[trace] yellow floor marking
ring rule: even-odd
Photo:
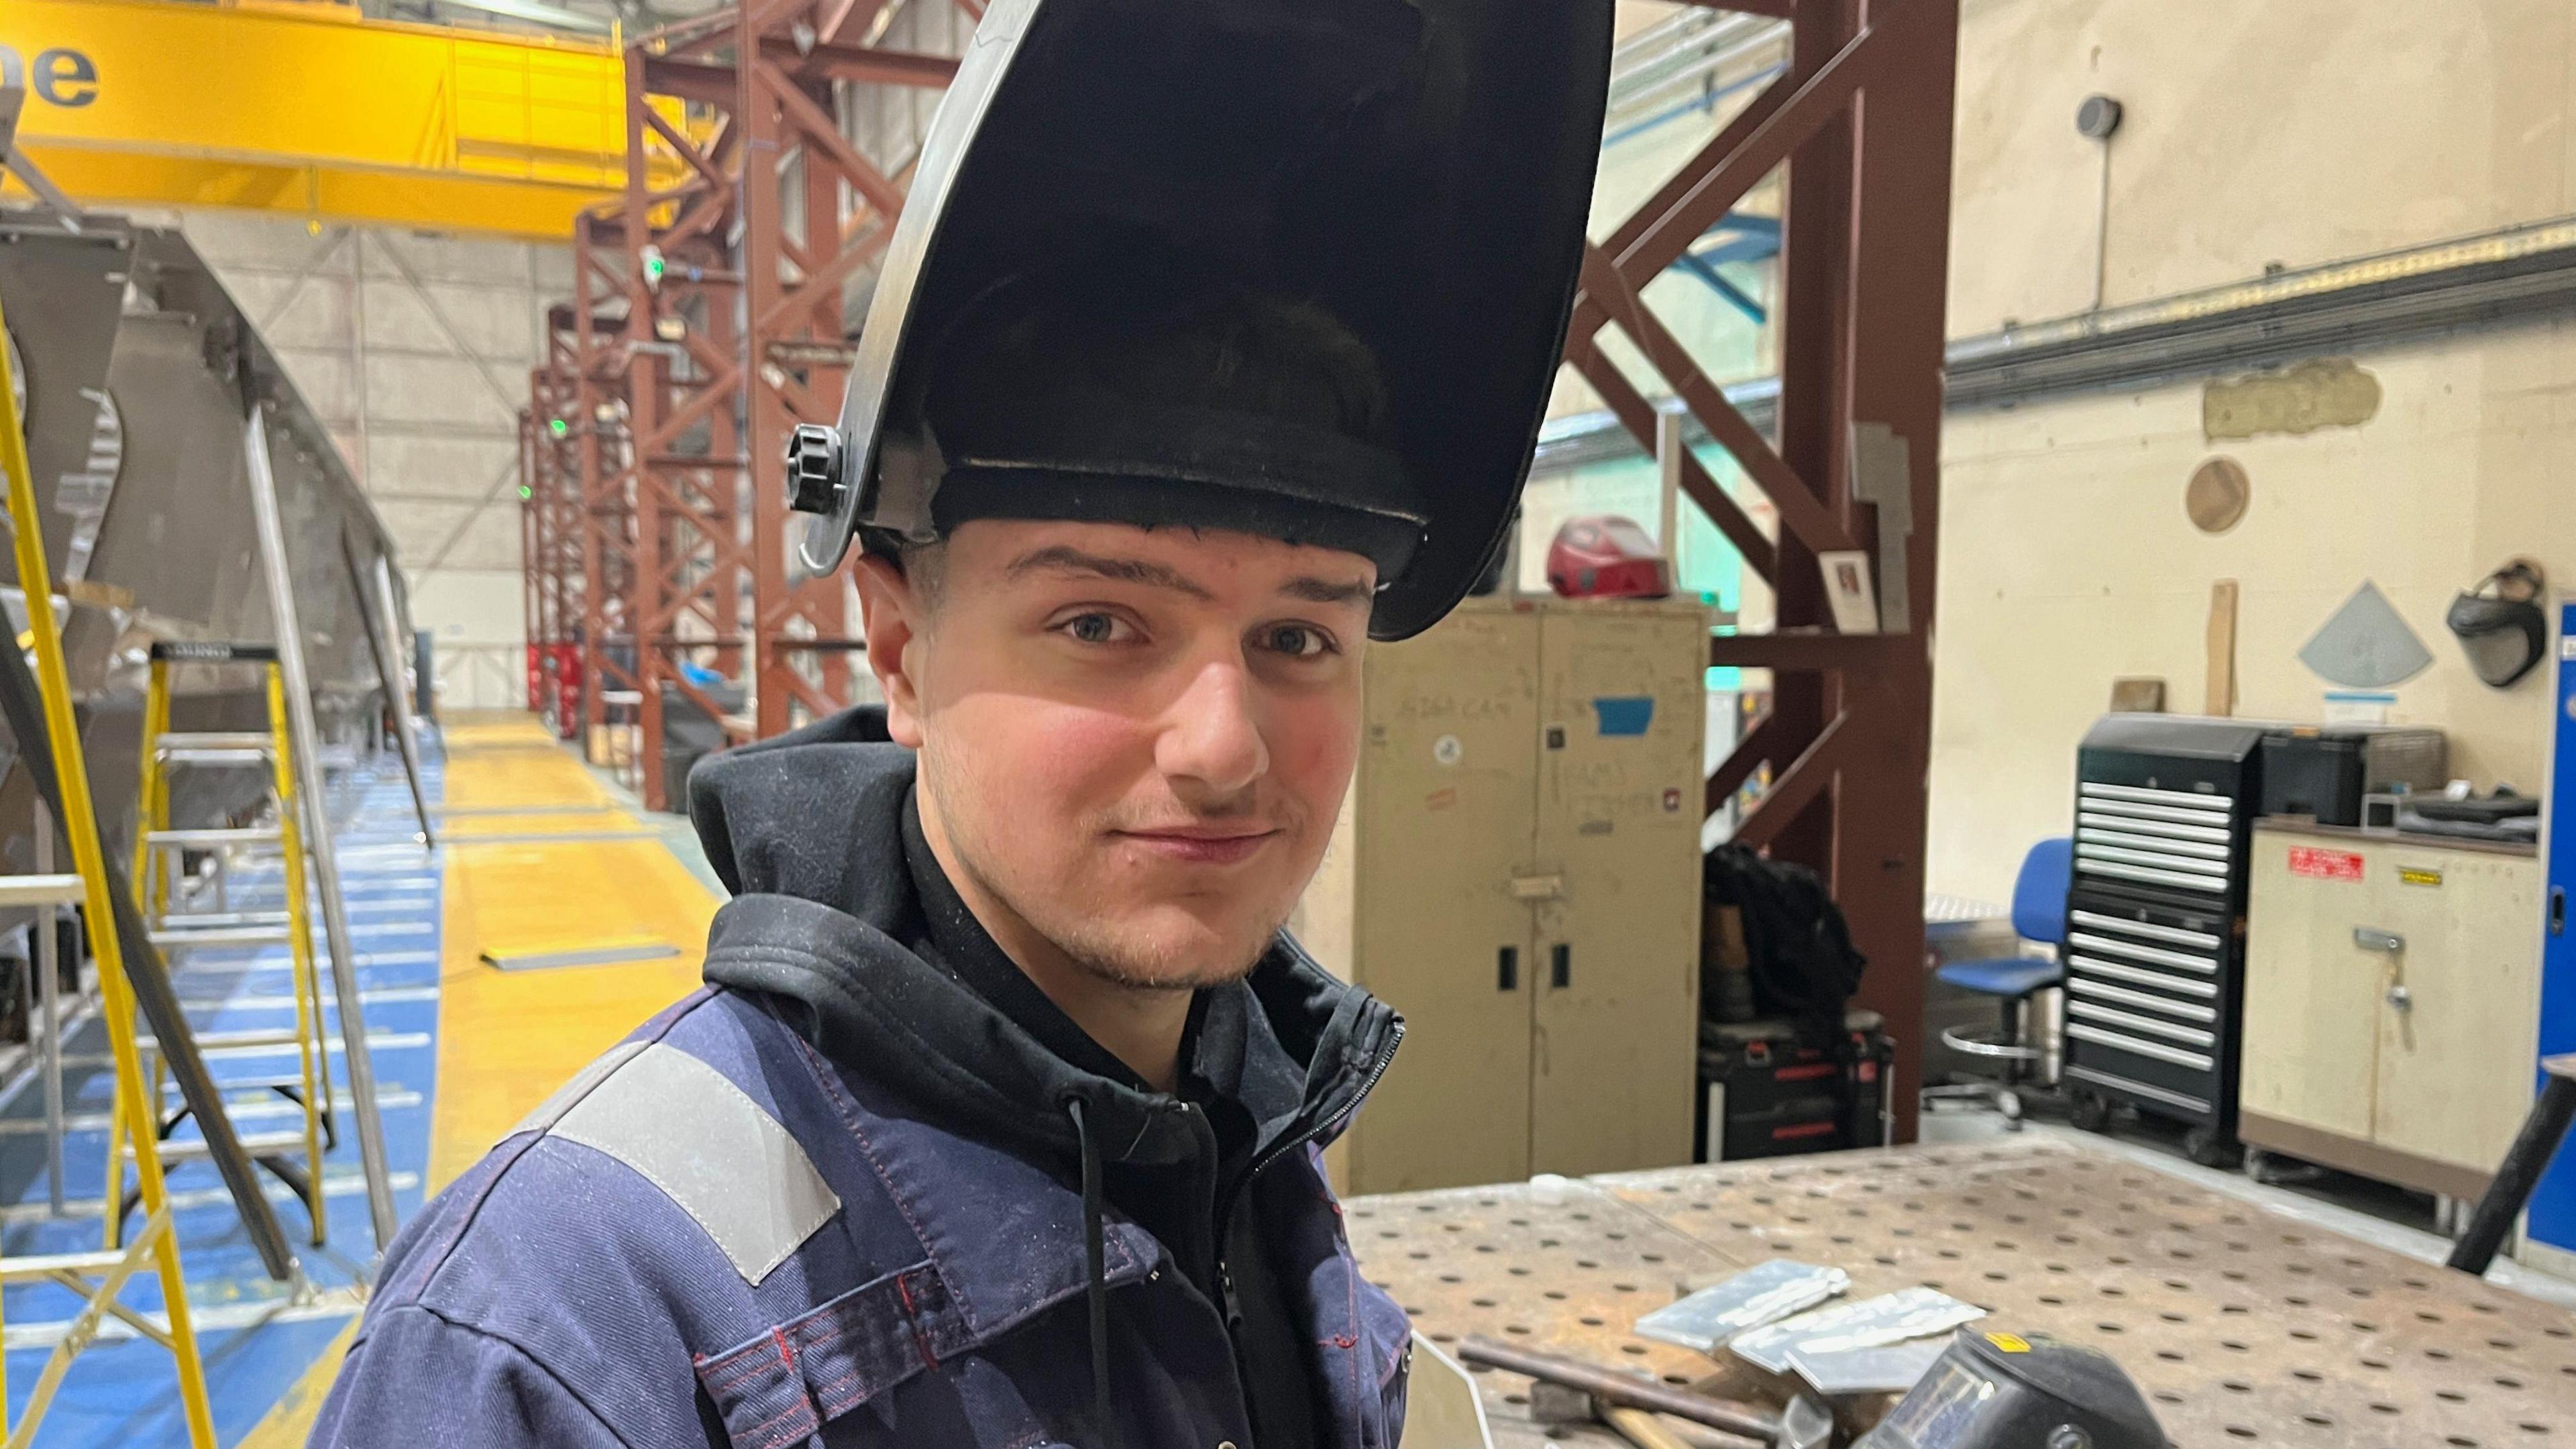
[[[447,841],[469,841],[484,837],[513,837],[542,835],[598,834],[616,831],[641,831],[646,827],[630,813],[613,809],[594,809],[589,811],[450,817],[443,827],[442,838]]]
[[[474,842],[477,835],[516,836],[646,828],[625,811],[569,815],[488,816],[452,821],[446,833],[441,1012],[429,1175],[432,1189],[454,1179],[573,1073],[699,981],[705,935],[717,901],[657,839]],[[572,755],[527,717],[450,724],[445,798],[451,808],[613,804]],[[666,941],[681,954],[655,961],[510,973],[482,964],[482,952],[547,950],[641,939]]]
[[[565,1080],[655,1012],[697,985],[714,896],[656,839],[475,842],[478,837],[587,834],[647,829],[612,798],[530,715],[492,712],[447,721],[444,804],[452,811],[504,809],[514,813],[451,818],[446,824],[440,1016],[429,1179],[433,1192],[472,1166],[489,1147]],[[358,1325],[353,1319],[236,1449],[297,1449],[305,1444]],[[667,941],[680,955],[650,962],[505,974],[479,961],[485,949],[527,951],[642,940]]]
[[[303,1449],[310,1437],[315,1420],[357,1330],[358,1322],[354,1318],[326,1347],[298,1381],[287,1390],[234,1449]]]

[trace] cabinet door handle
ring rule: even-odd
[[[2355,927],[2353,933],[2355,944],[2365,950],[2395,954],[2404,951],[2404,937],[2397,933],[2372,927]]]
[[[1561,990],[1570,986],[1571,972],[1571,944],[1559,943],[1550,948],[1551,986]]]
[[[2553,886],[2550,893],[2549,914],[2549,934],[2554,937],[2563,935],[2566,921],[2566,892],[2564,887]]]
[[[1497,973],[1498,991],[1511,992],[1517,989],[1518,979],[1518,954],[1516,946],[1499,947],[1497,958]]]

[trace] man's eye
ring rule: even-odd
[[[1106,613],[1087,613],[1071,618],[1056,626],[1078,642],[1093,644],[1110,644],[1126,642],[1134,637],[1134,630],[1125,621]]]
[[[1309,658],[1332,652],[1334,647],[1331,640],[1323,631],[1302,625],[1280,625],[1264,630],[1262,641],[1265,649],[1293,658]]]

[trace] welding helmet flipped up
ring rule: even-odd
[[[2507,688],[2524,677],[2541,661],[2546,649],[2547,622],[2539,601],[2545,585],[2539,569],[2528,561],[2517,559],[2486,577],[2475,589],[2457,595],[2445,619],[2473,669],[2490,687]]]
[[[835,568],[857,531],[879,540],[931,542],[968,515],[1218,527],[1355,548],[1380,563],[1371,635],[1396,640],[1426,629],[1469,592],[1504,544],[1558,363],[1579,266],[1603,120],[1613,24],[1608,0],[995,0],[934,122],[883,265],[837,429],[801,427],[789,447],[791,505],[810,514],[798,561],[815,574]],[[1219,272],[1242,289],[1315,307],[1367,347],[1385,392],[1385,426],[1375,441],[1233,412],[1085,396],[1078,384],[1036,400],[1013,388],[984,388],[963,422],[933,396],[938,375],[978,348],[979,319],[1009,312],[1009,296],[1105,242],[1172,256],[1176,288]]]

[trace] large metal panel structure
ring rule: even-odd
[[[157,641],[279,644],[338,983],[348,1067],[380,1248],[395,1232],[346,923],[340,912],[321,771],[324,739],[371,747],[398,685],[384,631],[409,625],[387,534],[325,430],[247,318],[182,235],[89,217],[75,230],[47,215],[0,214],[0,280],[40,444],[31,447],[31,480],[50,556],[63,559],[63,586],[52,600],[11,602],[65,611],[68,705],[78,719],[127,953],[126,970],[250,1221],[273,1276],[289,1278],[293,1267],[228,1129],[218,1095],[187,1042],[188,1028],[116,868],[132,844],[147,651]],[[207,664],[174,669],[169,727],[189,733],[265,727],[269,708],[258,682],[220,676]],[[237,826],[268,792],[250,772],[194,775],[170,800],[174,824]],[[32,797],[43,773],[12,744],[7,788],[0,791],[0,849],[17,871],[35,863]],[[33,712],[19,700],[12,718],[23,729]]]
[[[0,213],[0,277],[26,379],[32,468],[51,522],[47,553],[71,607],[65,639],[111,851],[120,852],[134,792],[142,646],[151,639],[262,641],[275,635],[253,527],[240,423],[253,403],[264,404],[317,713],[328,738],[366,736],[382,709],[382,690],[350,555],[365,569],[393,556],[390,537],[321,424],[249,320],[181,234],[92,217],[74,234],[44,214]],[[191,668],[178,678],[173,727],[190,731],[257,727],[266,717],[256,689]],[[250,802],[201,793],[177,801],[182,816],[221,814]],[[18,849],[27,831],[23,790],[10,790],[4,829]],[[191,784],[198,791],[250,788],[218,781]]]

